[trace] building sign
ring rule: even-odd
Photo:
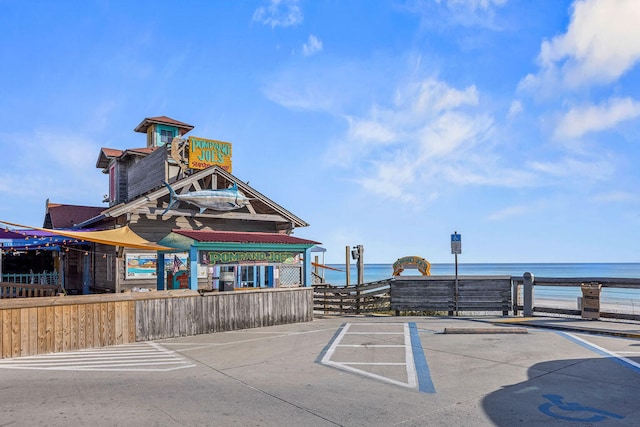
[[[146,254],[126,253],[126,278],[130,279],[133,278],[153,278],[157,276],[156,272],[157,258],[155,254]]]
[[[415,256],[406,256],[398,259],[393,265],[393,276],[400,276],[401,272],[407,269],[416,269],[421,272],[422,276],[430,276],[430,263],[423,258]]]
[[[126,253],[126,279],[134,279],[157,278],[157,258],[156,254]],[[179,271],[188,271],[188,253],[169,254],[165,254],[164,265],[165,272],[172,272],[176,265],[175,258],[179,259],[178,268]],[[198,265],[198,277],[207,277],[206,268]]]
[[[195,169],[205,169],[212,166],[217,166],[221,167],[231,174],[232,170],[232,144],[227,142],[212,140],[191,136],[188,138],[189,144],[189,167]]]
[[[262,263],[294,264],[298,263],[300,259],[298,253],[290,252],[260,251],[249,251],[243,252],[227,251],[215,252],[201,251],[199,258],[203,264],[208,264],[212,265],[219,264]]]

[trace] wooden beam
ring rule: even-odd
[[[181,216],[190,217],[195,216],[203,218],[212,218],[229,219],[255,221],[269,221],[281,223],[288,223],[290,221],[279,215],[271,214],[255,214],[239,212],[227,212],[215,214],[211,213],[206,213],[200,214],[194,211],[172,209],[168,211],[166,215],[173,216]],[[161,208],[150,207],[146,208],[137,208],[134,213],[141,215],[160,215],[165,210]]]

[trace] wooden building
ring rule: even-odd
[[[146,147],[122,150],[102,147],[95,166],[109,176],[109,193],[104,201],[110,205],[91,217],[74,224],[75,229],[112,229],[126,226],[145,239],[175,249],[159,252],[127,248],[115,241],[110,245],[92,243],[89,259],[84,264],[84,292],[121,292],[136,288],[159,289],[187,287],[193,289],[236,289],[254,287],[307,286],[311,283],[311,248],[318,243],[292,236],[296,227],[306,227],[307,223],[232,174],[232,147],[230,143],[185,135],[195,127],[167,117],[145,118],[134,130],[146,134]]]

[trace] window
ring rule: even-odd
[[[164,130],[164,129],[160,131],[160,135],[161,139],[160,138],[161,145],[164,145],[171,142],[174,136],[174,132],[171,130]]]
[[[241,287],[255,287],[255,266],[241,266]]]

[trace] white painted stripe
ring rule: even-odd
[[[332,343],[330,347],[325,354],[321,362],[327,364],[331,364],[330,360],[333,355],[338,344],[346,334],[351,324],[347,322],[343,327],[341,331]]]
[[[354,344],[350,345],[344,344],[339,344],[341,345],[337,345],[337,347],[353,347],[370,348],[368,347],[375,348],[403,348],[406,346],[404,345],[388,345],[358,344]]]
[[[416,370],[414,361],[413,352],[411,341],[410,330],[408,323],[404,323],[405,350],[406,369],[407,373],[408,383],[412,388],[417,388],[418,382]]]
[[[12,366],[2,366],[2,368],[21,369],[31,369],[47,371],[91,371],[95,369],[105,370],[106,369],[119,372],[120,368],[131,366],[140,366],[143,371],[143,366],[179,365],[175,361],[167,362],[147,363],[143,364],[137,363],[129,363],[116,365],[109,363],[105,364],[104,361],[99,365],[75,365],[71,364],[58,366],[47,366],[47,364],[39,365],[21,365],[17,364]]]
[[[403,333],[401,332],[349,332],[349,335],[403,335]]]
[[[640,369],[640,364],[632,360],[625,357],[619,355],[604,348],[590,342],[570,333],[566,333],[574,339],[594,348],[604,353],[609,355],[611,357],[616,358],[630,365]]]
[[[0,361],[0,368],[8,369],[59,370],[74,371],[90,371],[94,370],[105,371],[166,371],[196,366],[182,358],[178,353],[167,349],[155,343],[142,343],[136,346],[111,347],[104,350],[98,349],[90,351],[69,352],[4,360]],[[131,348],[137,348],[141,351],[132,351]]]
[[[372,373],[368,372],[339,363],[329,361],[324,364],[348,371],[353,372],[357,374],[373,378],[381,381],[390,383],[404,387],[410,388],[414,388],[416,387],[409,384],[386,377]]]
[[[369,365],[376,366],[374,365],[390,366],[403,366],[406,364],[404,363],[395,363],[391,362],[387,363],[381,362],[370,363],[358,362],[339,362],[348,365]]]

